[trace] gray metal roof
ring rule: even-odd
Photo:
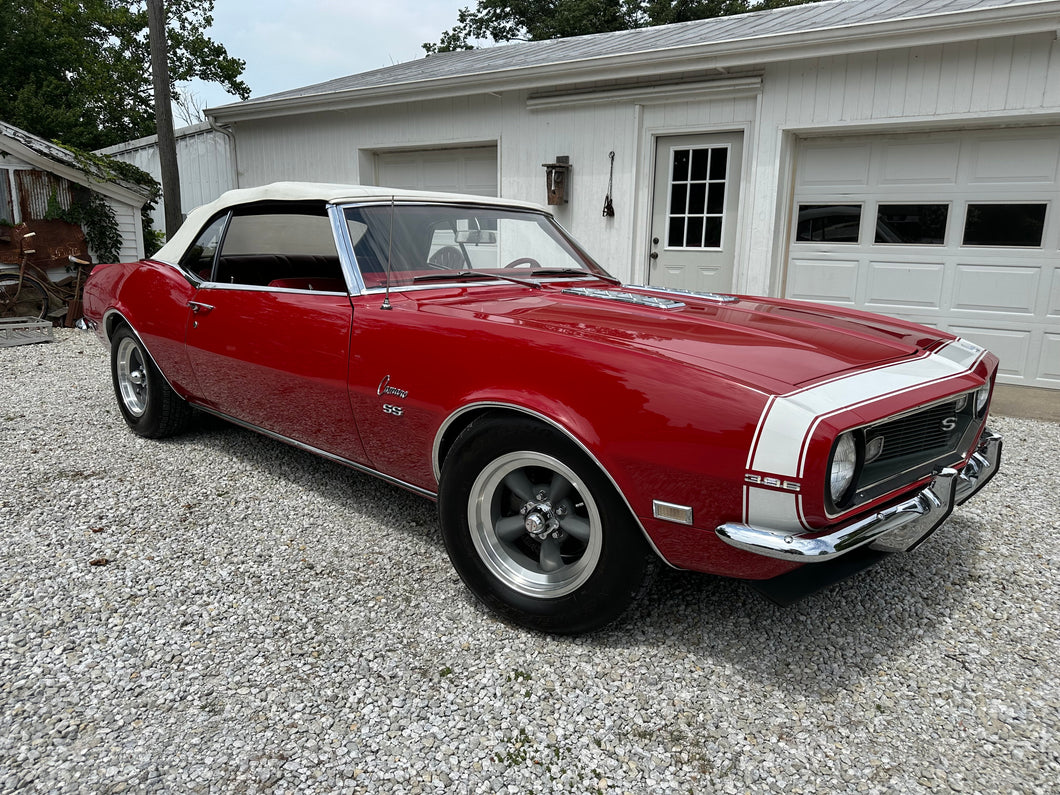
[[[913,24],[942,23],[947,15],[1010,8],[1014,11],[1057,5],[1050,0],[833,0],[826,2],[662,26],[568,38],[494,46],[476,50],[445,53],[225,106],[229,109],[284,100],[469,77],[624,56],[636,56],[685,48],[746,42],[750,50],[758,40],[818,32],[901,21]]]

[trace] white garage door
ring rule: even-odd
[[[917,135],[808,139],[799,143],[785,291],[787,296],[862,308],[941,328],[991,348],[1001,359],[1000,381],[1060,389],[1060,127],[1040,127],[1015,130],[970,131]]]
[[[377,184],[390,187],[474,194],[494,197],[498,195],[497,147],[493,146],[479,147],[404,151],[376,153],[376,170]]]

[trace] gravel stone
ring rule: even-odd
[[[57,329],[55,343],[0,349],[0,525],[5,532],[0,580],[0,792],[387,792],[420,793],[867,792],[1052,793],[1060,779],[1060,481],[1060,425],[1004,417],[991,422],[1005,437],[1004,467],[991,484],[917,551],[898,556],[789,608],[776,608],[733,581],[663,569],[648,594],[618,625],[590,637],[557,638],[510,628],[476,605],[447,561],[431,503],[353,471],[204,416],[181,438],[149,442],[127,431],[111,393],[107,351],[88,333]]]

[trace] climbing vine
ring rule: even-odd
[[[62,208],[58,200],[57,192],[54,190],[49,200],[45,218],[49,220],[57,219],[80,226],[84,230],[87,243],[102,262],[117,262],[120,258],[120,252],[123,240],[113,208],[102,195],[89,189],[74,189],[73,199],[69,208]]]
[[[107,156],[84,151],[60,144],[72,156],[74,165],[94,182],[123,183],[144,189],[148,192],[148,199],[141,209],[141,221],[146,256],[151,256],[164,243],[164,235],[154,229],[150,213],[161,196],[161,186],[151,175],[132,164]],[[55,206],[49,200],[48,217],[58,218],[80,225],[92,250],[104,261],[115,261],[119,260],[122,238],[113,209],[102,195],[90,189],[75,190],[71,207],[64,209],[59,207],[57,197],[53,195]]]

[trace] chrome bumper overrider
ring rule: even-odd
[[[987,483],[997,471],[1000,460],[1002,437],[987,429],[983,433],[976,451],[960,472],[951,468],[945,468],[938,472],[930,484],[912,498],[842,527],[822,536],[792,535],[739,523],[727,523],[720,526],[715,531],[722,540],[735,547],[768,557],[808,563],[827,562],[861,547],[887,552],[908,551],[922,541],[943,523],[955,506],[963,503]]]

